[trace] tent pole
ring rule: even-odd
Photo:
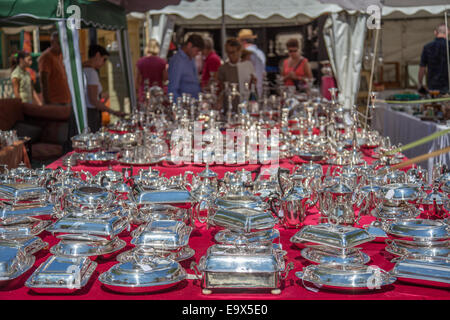
[[[376,57],[378,49],[378,44],[379,30],[377,27],[375,34],[375,40],[373,57],[372,61],[371,72],[369,81],[368,94],[367,102],[365,119],[365,123],[364,128],[367,129],[367,125],[369,113],[369,109],[371,93],[372,89],[375,66]]]
[[[447,15],[447,9],[445,12],[445,20],[446,32],[446,36],[447,60],[448,78],[448,88],[450,94],[450,60],[449,45],[449,41],[448,27],[449,29]]]
[[[222,58],[225,59],[225,49],[226,35],[225,16],[225,0],[221,0],[221,8],[222,12],[221,21],[222,21],[221,28],[221,42]]]

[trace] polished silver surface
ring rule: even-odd
[[[46,230],[54,234],[63,234],[67,233],[78,234],[84,234],[102,236],[112,238],[119,234],[129,226],[127,217],[117,216],[93,217],[88,219],[71,215],[67,215],[58,220]]]
[[[166,250],[175,250],[187,246],[191,232],[192,232],[193,228],[180,221],[172,220],[153,220],[142,226],[132,232],[133,239],[131,241],[132,245],[150,247],[157,249]]]
[[[344,226],[328,224],[321,224],[317,225],[306,225],[289,240],[294,243],[300,243],[309,242],[324,245],[335,248],[342,249],[346,249],[354,247],[364,243],[369,242],[375,239],[375,237],[371,236],[366,230],[349,226]]]
[[[317,289],[306,286],[305,282],[310,282],[318,288],[348,290],[374,290],[381,289],[385,286],[393,283],[396,281],[396,277],[391,275],[385,271],[376,266],[370,266],[359,264],[335,264],[332,263],[328,264],[310,265],[304,268],[302,272],[295,272],[296,276],[302,280],[305,287],[313,291],[317,291]]]
[[[0,287],[6,284],[10,281],[20,276],[32,267],[35,261],[35,256],[27,254],[19,248],[12,246],[0,246]]]
[[[393,206],[381,203],[377,207],[371,211],[371,215],[381,220],[392,220],[413,219],[419,216],[421,212],[418,208],[408,203],[405,203],[397,206]]]
[[[449,226],[441,221],[437,220],[419,219],[413,219],[409,220],[403,220],[395,221],[389,224],[387,228],[386,232],[392,235],[399,237],[414,238],[419,239],[438,240],[450,238]]]
[[[435,256],[450,257],[450,240],[442,241],[413,241],[397,239],[386,239],[387,246],[385,248],[386,251],[392,254],[399,256],[415,255],[426,256]]]
[[[289,272],[293,267],[292,263],[285,265],[282,251],[274,249],[273,245],[233,245],[217,244],[208,248],[206,255],[202,256],[197,267],[195,262],[191,263],[191,267],[202,280],[203,293],[206,294],[212,293],[208,289],[221,288],[235,289],[260,288],[265,288],[272,289],[272,294],[280,294],[279,287],[282,279],[286,278]],[[284,276],[280,273],[284,272]]]
[[[226,229],[218,231],[214,237],[216,242],[223,244],[234,244],[238,245],[243,244],[264,244],[271,243],[280,237],[280,232],[276,229],[271,229],[257,232],[245,233],[237,232]]]
[[[155,249],[151,247],[145,247],[139,246],[124,252],[117,255],[116,260],[120,262],[127,262],[142,261],[143,259],[147,259],[152,256],[171,259],[178,262],[190,259],[195,255],[195,250],[187,246],[181,248],[181,249],[174,251],[161,250]]]
[[[419,185],[414,184],[398,183],[395,183],[386,185],[381,188],[381,193],[383,197],[387,200],[394,201],[407,201],[416,200],[422,193]]]
[[[365,253],[360,250],[360,248],[354,248],[343,250],[320,245],[314,246],[309,246],[301,250],[301,256],[310,261],[321,264],[331,263],[342,264],[365,264],[370,261],[370,257]]]
[[[126,242],[123,240],[116,237],[106,242],[104,238],[82,235],[61,235],[56,238],[62,239],[60,242],[50,248],[50,252],[56,256],[69,257],[93,257],[105,255],[118,251],[126,246]]]
[[[51,256],[37,268],[26,282],[25,286],[39,292],[45,293],[54,292],[72,292],[80,289],[86,285],[98,264],[87,257],[68,258],[66,257]]]
[[[47,190],[43,187],[28,183],[12,183],[10,184],[0,184],[0,198],[12,202],[16,202],[24,200],[28,200],[43,201],[47,198],[48,194]]]
[[[114,195],[105,188],[95,184],[93,185],[84,185],[77,188],[65,198],[65,202],[70,206],[85,208],[107,207],[111,205],[114,199]]]
[[[190,203],[195,202],[188,190],[176,190],[154,191],[147,191],[143,189],[138,186],[133,194],[134,201],[138,204],[169,204]]]
[[[40,237],[34,236],[32,237],[21,238],[13,239],[4,239],[0,240],[0,246],[17,248],[23,251],[26,255],[31,255],[43,249],[48,249],[48,243],[43,241]]]
[[[23,202],[10,205],[4,205],[0,212],[0,219],[4,219],[26,217],[50,216],[55,213],[55,208],[54,204],[46,202],[32,203]]]
[[[390,272],[392,275],[402,280],[420,280],[433,283],[436,282],[450,284],[450,257],[429,257],[414,255],[411,255],[400,258],[394,267]]]
[[[31,217],[14,217],[0,221],[0,239],[13,239],[31,237],[39,234],[47,228],[52,222],[51,220],[41,220]]]
[[[236,207],[228,209],[226,208],[221,208],[213,212],[209,215],[208,220],[212,225],[219,226],[238,232],[249,233],[249,232],[265,230],[273,228],[278,221],[268,210],[257,210],[245,207]]]
[[[116,160],[116,153],[103,151],[100,151],[92,153],[90,152],[84,153],[80,153],[78,159],[78,161],[84,164],[89,165],[99,165]]]
[[[170,259],[154,257],[149,257],[139,261],[118,263],[99,276],[99,281],[109,289],[121,292],[144,292],[164,289],[168,286],[174,285],[186,279],[186,273],[179,263]]]

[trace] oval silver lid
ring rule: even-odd
[[[411,219],[409,220],[403,220],[395,221],[388,226],[387,233],[400,237],[423,239],[435,240],[444,239],[450,238],[449,230],[449,226],[441,221],[436,220],[422,219]]]
[[[322,264],[323,263],[351,264],[365,264],[370,261],[370,257],[365,253],[360,250],[360,248],[354,248],[342,250],[321,245],[314,246],[309,246],[301,250],[301,256],[306,259],[313,262]]]
[[[342,289],[380,289],[384,286],[391,284],[396,281],[396,278],[390,275],[385,271],[376,266],[370,266],[359,264],[346,264],[326,263],[328,264],[310,265],[303,269],[303,272],[296,272],[296,276],[305,281],[311,282],[320,287]]]
[[[146,258],[139,261],[119,263],[113,266],[107,271],[103,273],[99,276],[99,281],[104,284],[111,286],[124,287],[151,287],[162,286],[179,282],[186,279],[186,273],[179,263],[170,259],[149,256],[151,257]]]
[[[89,238],[100,238],[98,237],[80,235],[78,239],[76,235],[68,235],[71,237],[64,238],[57,244],[50,248],[50,252],[56,256],[69,257],[77,257],[94,256],[110,254],[110,253],[118,251],[126,246],[126,242],[118,238],[114,238],[110,241],[99,241],[95,239],[89,241]],[[83,240],[82,237],[86,237]]]
[[[389,244],[385,248],[386,251],[392,254],[399,256],[415,255],[426,256],[437,256],[450,257],[450,241],[412,241],[396,239],[386,239],[385,243]]]
[[[70,199],[71,200],[77,203],[83,203],[92,204],[101,203],[107,201],[111,196],[107,189],[102,187],[98,185],[85,185],[75,189],[71,195],[69,195]]]

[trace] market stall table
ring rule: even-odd
[[[372,123],[372,129],[379,131],[382,136],[390,137],[392,144],[396,145],[400,143],[404,145],[415,141],[432,134],[449,128],[448,126],[428,121],[424,121],[406,112],[397,111],[392,108],[395,105],[384,103],[376,103]],[[413,158],[420,155],[429,153],[450,146],[450,134],[446,134],[438,138],[416,147],[403,151],[408,158]],[[423,168],[428,170],[430,177],[435,163],[441,163],[450,166],[450,152],[420,163]]]
[[[380,290],[375,290],[362,293],[354,293],[320,290],[316,293],[306,289],[295,275],[295,271],[301,270],[311,263],[301,257],[300,249],[289,240],[299,229],[289,229],[279,226],[281,247],[287,251],[287,262],[294,262],[294,270],[290,272],[282,287],[281,295],[271,295],[270,290],[252,291],[223,291],[215,292],[210,295],[203,295],[199,280],[186,280],[171,289],[147,294],[119,294],[105,288],[98,280],[99,275],[117,263],[115,257],[119,254],[132,248],[130,232],[137,226],[133,226],[130,231],[125,231],[119,236],[127,242],[127,246],[106,260],[101,257],[96,259],[98,266],[88,284],[77,293],[61,295],[36,293],[24,286],[24,282],[30,277],[34,270],[50,256],[49,250],[43,250],[36,254],[37,258],[33,267],[9,287],[0,290],[0,299],[4,300],[13,299],[40,300],[128,300],[132,299],[165,300],[211,300],[222,299],[280,300],[373,300],[424,299],[433,300],[450,299],[448,288],[440,286],[419,286],[399,281]],[[189,246],[195,250],[195,256],[180,263],[189,273],[193,274],[190,265],[192,261],[198,262],[200,258],[214,242],[214,236],[220,229],[215,227],[208,228],[203,224],[197,222],[189,240]],[[390,260],[395,257],[383,250],[386,244],[382,238],[361,245],[362,250],[372,258],[368,265],[376,265],[387,271],[391,270],[394,265]],[[168,176],[176,175],[188,170],[199,172],[204,170],[204,166],[196,166],[190,165],[177,167],[152,166]],[[236,167],[214,166],[210,168],[222,176],[228,170],[239,169],[254,170],[258,165]],[[318,224],[320,216],[315,208],[307,216],[305,224]],[[74,166],[73,170],[87,170],[94,174],[109,167]],[[56,238],[46,231],[39,236],[51,246],[56,244]],[[293,167],[296,161],[284,160],[279,162],[282,167]],[[362,225],[368,224],[375,219],[370,216],[364,216],[361,220]],[[53,163],[48,167],[55,168],[62,165],[61,159]],[[113,165],[113,170],[120,170],[125,167],[119,165]],[[366,161],[370,162],[374,160],[366,157]],[[135,167],[134,175],[139,168]]]

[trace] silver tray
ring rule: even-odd
[[[47,228],[53,221],[47,220],[41,220],[31,217],[15,217],[0,221],[0,239],[13,239],[31,237],[39,234]]]
[[[293,243],[302,243],[309,242],[324,245],[335,248],[342,249],[346,249],[354,247],[364,243],[369,242],[375,239],[375,237],[370,235],[367,230],[348,226],[334,225],[326,223],[328,224],[311,225],[305,226],[293,236],[290,240]]]
[[[9,184],[0,184],[0,198],[11,201],[18,201],[36,199],[45,200],[48,194],[47,190],[44,188],[33,184],[23,183],[13,183]]]
[[[98,264],[87,257],[68,258],[66,257],[51,256],[38,267],[26,282],[25,286],[32,289],[34,291],[42,293],[70,293],[79,290],[87,284],[94,271]]]
[[[39,203],[17,203],[13,205],[5,205],[0,212],[0,219],[5,219],[17,217],[25,217],[48,216],[52,216],[55,212],[55,206],[50,203],[41,202]]]
[[[417,255],[426,256],[437,256],[450,257],[450,240],[444,241],[413,241],[394,239],[386,239],[387,246],[385,248],[386,251],[394,255],[401,256],[405,256],[413,254]]]
[[[324,263],[349,264],[365,264],[369,262],[370,258],[367,254],[363,252],[358,248],[354,248],[342,250],[321,245],[315,246],[309,246],[305,248],[301,251],[301,256],[306,259],[315,263],[319,263],[320,264]]]
[[[81,235],[61,235],[57,237],[62,240],[58,243],[50,248],[50,252],[56,256],[69,257],[94,257],[107,255],[120,250],[126,246],[126,242],[116,237],[110,240],[106,240],[103,238],[93,236]]]
[[[141,261],[151,256],[171,259],[178,262],[186,260],[192,258],[195,254],[195,250],[189,247],[190,246],[186,246],[176,251],[156,250],[152,248],[142,247],[136,247],[132,249],[119,254],[116,258],[117,261],[122,262],[132,262]]]
[[[302,279],[304,286],[308,289],[317,292],[317,288],[340,290],[349,290],[353,291],[382,289],[384,286],[389,285],[395,282],[396,278],[385,271],[375,266],[370,266],[359,264],[331,264],[309,265],[300,272],[295,273],[298,278]],[[316,288],[308,287],[304,282],[310,282],[317,287]]]
[[[99,276],[99,281],[107,288],[114,291],[129,293],[140,293],[165,289],[173,286],[186,279],[186,273],[179,263],[173,260],[169,259],[153,257],[149,257],[146,261],[141,261],[141,263],[131,262],[118,263]]]
[[[401,257],[394,267],[390,272],[392,275],[402,280],[418,280],[422,282],[443,283],[450,284],[450,257],[429,257],[410,255],[411,256]]]
[[[32,255],[28,255],[23,251],[16,247],[10,246],[0,246],[0,286],[6,285],[10,281],[17,278],[30,269],[33,265],[35,261],[35,257]]]
[[[143,190],[139,185],[133,194],[134,201],[138,204],[171,204],[190,203],[194,202],[194,198],[191,195],[187,190],[176,190],[154,191],[147,191]]]
[[[157,204],[150,205],[143,205],[139,207],[134,215],[134,219],[139,222],[148,222],[152,220],[170,220],[187,221],[189,218],[189,213],[187,209],[175,207],[176,206]]]
[[[275,226],[278,221],[268,210],[255,210],[250,208],[242,207],[240,208],[229,208],[231,209],[222,208],[210,214],[208,221],[213,225],[223,227],[233,231],[245,233],[253,232],[271,229]]]
[[[224,244],[237,244],[235,245],[245,244],[260,243],[258,244],[267,243],[272,243],[275,239],[279,239],[280,234],[279,230],[275,229],[271,229],[258,232],[245,233],[235,232],[225,229],[217,232],[214,238],[216,242]]]
[[[420,219],[414,219],[410,220],[405,220],[395,221],[389,224],[387,228],[386,232],[390,234],[398,237],[402,237],[427,240],[437,240],[446,239],[450,238],[450,232],[449,234],[450,227],[446,224],[441,221],[436,220]]]
[[[189,237],[193,229],[193,228],[180,221],[174,220],[154,220],[144,225],[139,227],[132,232],[132,238],[131,243],[137,246],[143,246],[163,250],[175,250],[188,245]]]

